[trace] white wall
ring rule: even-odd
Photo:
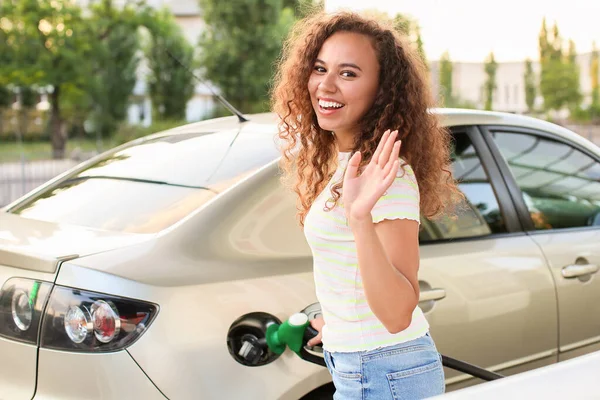
[[[499,111],[522,113],[527,111],[524,80],[525,68],[525,62],[517,62],[499,63],[496,75],[497,88],[493,98],[493,109]],[[458,96],[462,99],[471,101],[481,108],[484,107],[485,98],[483,92],[483,86],[486,80],[485,63],[469,63],[453,62],[453,94]],[[577,59],[580,69],[580,89],[584,97],[584,105],[590,102],[591,85],[590,68],[591,53],[578,55]],[[439,93],[439,61],[432,61],[430,65],[432,84],[435,93]],[[539,62],[533,62],[533,69],[537,79],[539,80],[540,66]],[[535,104],[540,107],[544,102],[539,92]]]

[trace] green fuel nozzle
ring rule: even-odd
[[[267,328],[266,335],[266,342],[270,350],[277,354],[282,354],[285,350],[286,346],[300,356],[300,351],[302,347],[304,334],[306,329],[309,324],[309,320],[307,315],[303,313],[297,313],[292,315],[289,319],[280,325],[275,323],[270,324]]]

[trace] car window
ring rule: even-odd
[[[215,196],[214,192],[208,190],[109,178],[91,178],[68,181],[14,208],[9,211],[27,218],[59,223],[83,226],[104,230],[134,233],[154,233],[167,228],[187,215]]]
[[[454,215],[446,215],[438,219],[430,220],[422,217],[422,228],[419,239],[421,243],[432,242],[438,240],[459,238],[480,237],[507,232],[503,216],[500,209],[499,204],[486,171],[483,167],[479,156],[468,135],[462,132],[454,134],[452,158],[452,166],[454,178],[458,181],[458,185],[465,197],[464,201],[457,209]]]
[[[503,157],[507,163],[521,191],[536,230],[542,230],[581,227],[596,225],[600,227],[600,163],[581,151],[565,143],[533,134],[495,131],[492,136]]]
[[[33,219],[84,226],[106,230],[139,233],[154,233],[165,229],[200,207],[213,197],[277,157],[278,153],[273,141],[273,136],[263,132],[240,132],[236,129],[210,133],[176,134],[144,141],[110,153],[84,170],[72,175],[10,209],[9,212]]]

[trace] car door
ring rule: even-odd
[[[559,318],[559,359],[563,360],[600,349],[600,275],[598,271],[600,264],[600,154],[583,146],[543,131],[490,126],[485,129],[486,139],[497,147],[494,151],[517,203],[529,235],[542,249],[547,259],[557,286]]]
[[[421,236],[421,265],[419,273],[421,292],[420,305],[430,324],[432,336],[442,354],[506,374],[510,374],[557,362],[557,309],[553,279],[540,249],[531,238],[524,234],[505,184],[477,127],[453,127],[454,146],[453,157],[453,173],[466,200],[455,216],[433,220],[423,219]],[[446,368],[448,391],[482,381]]]

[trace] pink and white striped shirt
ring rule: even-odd
[[[367,303],[358,264],[356,247],[352,231],[346,222],[343,205],[340,199],[332,210],[325,211],[326,201],[331,207],[331,186],[342,181],[350,153],[340,152],[338,156],[338,167],[331,180],[326,187],[314,201],[305,219],[304,232],[313,255],[316,294],[320,303],[325,323],[322,334],[323,347],[329,352],[349,352],[369,350],[412,340],[425,335],[429,329],[429,324],[418,305],[413,312],[411,325],[404,331],[391,335],[374,314]],[[419,203],[419,191],[415,175],[411,167],[406,163],[401,165],[396,178],[386,193],[379,200],[372,211],[372,218],[375,223],[388,219],[410,219],[420,222]]]

